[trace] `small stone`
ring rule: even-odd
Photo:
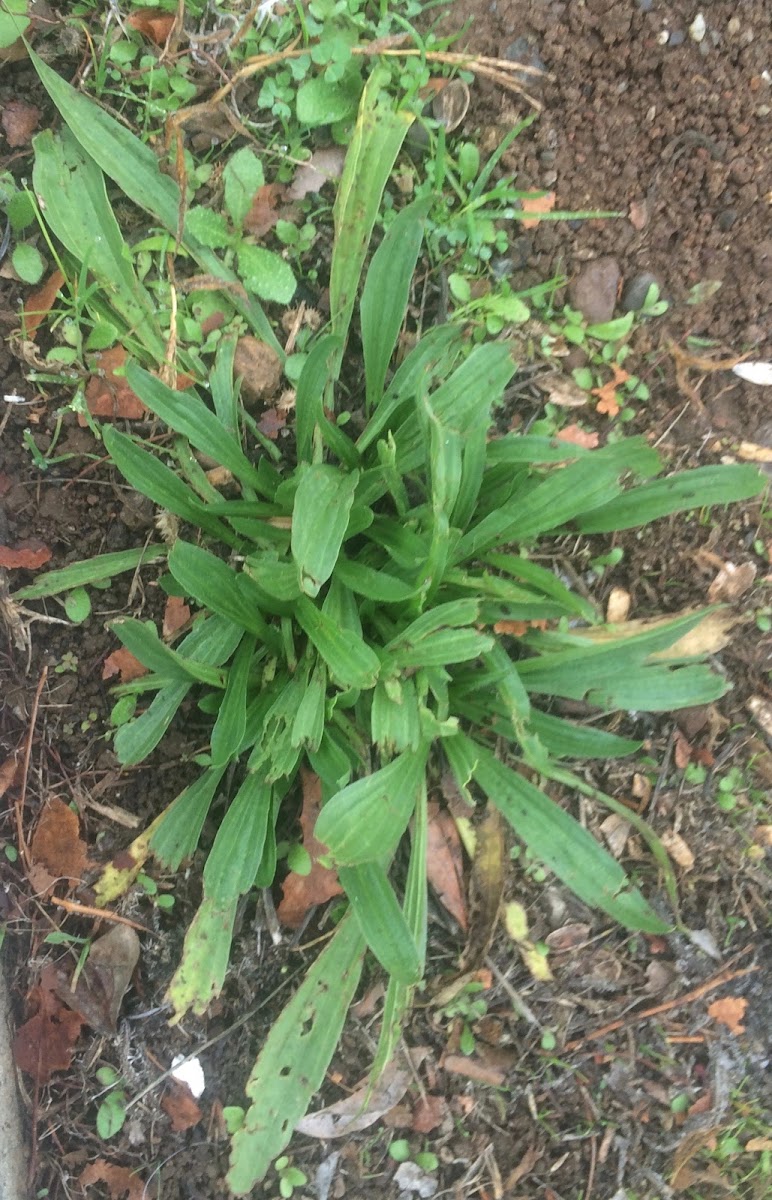
[[[741,20],[736,16],[732,16],[727,23],[727,33],[731,36],[735,36],[741,30]]]
[[[687,37],[682,30],[675,30],[670,33],[668,41],[668,46],[675,47],[682,45]]]
[[[689,27],[689,37],[696,43],[700,43],[704,39],[707,28],[705,19],[703,14],[699,11]]]
[[[658,44],[663,46],[667,44],[671,35],[667,29],[663,29],[657,36],[657,40]]]
[[[623,312],[637,312],[641,310],[652,285],[660,286],[659,280],[651,272],[640,272],[625,283],[620,302],[620,307]]]
[[[637,0],[637,6],[639,10],[644,13],[650,12],[653,7],[654,0]]]
[[[748,159],[743,157],[739,157],[732,160],[729,165],[729,172],[732,179],[737,183],[742,185],[748,183],[753,178],[754,172],[753,163]]]
[[[580,311],[589,324],[601,324],[610,320],[613,315],[621,273],[618,262],[612,256],[604,256],[585,264],[569,287],[569,300],[572,307]]]
[[[546,65],[540,57],[533,40],[525,36],[520,36],[507,47],[504,52],[504,57],[510,61],[521,64],[536,71],[546,72]],[[534,74],[529,70],[511,72],[512,77],[523,86],[538,86],[539,76]]]
[[[717,220],[718,227],[722,232],[726,232],[730,230],[736,222],[738,214],[736,210],[732,208],[727,208],[720,213]]]

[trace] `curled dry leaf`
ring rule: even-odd
[[[64,282],[64,274],[57,268],[39,288],[27,297],[22,313],[22,324],[23,334],[26,339],[34,341],[38,329],[43,320],[47,317]]]
[[[115,346],[94,356],[92,367],[94,371],[86,387],[85,396],[88,409],[91,415],[108,418],[136,420],[144,418],[147,412],[146,407],[129,386],[123,376],[115,373],[125,365],[127,354],[122,346]],[[87,423],[85,417],[79,414],[79,423],[84,427]]]
[[[234,374],[242,377],[242,394],[245,405],[250,411],[262,407],[262,402],[276,393],[282,376],[282,363],[276,351],[265,343],[250,335],[244,335],[237,343],[234,360]]]
[[[175,1132],[183,1132],[197,1125],[202,1119],[202,1112],[191,1092],[187,1084],[172,1080],[169,1089],[161,1101],[161,1106],[164,1111],[170,1117],[172,1128]]]
[[[138,935],[131,927],[121,923],[112,926],[108,932],[94,942],[73,991],[70,980],[59,974],[56,986],[57,995],[90,1026],[102,1034],[108,1035],[115,1033],[120,1008],[139,958],[140,946]]]
[[[244,220],[244,226],[247,231],[259,239],[275,227],[280,215],[278,206],[284,195],[284,189],[281,184],[272,183],[261,186],[256,192],[251,207]]]
[[[729,996],[715,1001],[708,1006],[708,1014],[717,1022],[724,1025],[733,1034],[739,1034],[745,1032],[745,1027],[742,1023],[747,1007],[747,1002],[746,998]]]
[[[756,565],[750,561],[737,565],[727,561],[711,584],[708,590],[708,599],[710,603],[725,602],[732,603],[736,601],[751,588],[755,580],[757,571]]]
[[[613,417],[617,416],[620,410],[619,400],[617,394],[617,388],[628,380],[630,376],[619,364],[612,362],[610,366],[613,373],[613,378],[600,387],[591,390],[591,394],[599,398],[596,407],[597,412]]]
[[[611,853],[618,860],[624,852],[631,830],[631,824],[618,814],[612,813],[600,824],[600,830],[604,837]]]
[[[443,1068],[449,1073],[459,1075],[477,1082],[495,1087],[502,1087],[506,1081],[507,1073],[505,1068],[481,1062],[478,1058],[457,1054],[449,1054],[444,1056],[442,1063]]]
[[[174,26],[175,18],[173,14],[160,12],[158,8],[145,8],[134,11],[128,18],[128,25],[139,32],[157,46],[164,46]]]
[[[368,1079],[352,1093],[340,1101],[314,1113],[308,1114],[296,1124],[296,1131],[315,1138],[326,1139],[343,1137],[370,1127],[387,1112],[400,1102],[414,1078],[415,1073],[428,1052],[425,1048],[415,1048],[410,1051],[411,1068],[394,1059],[386,1068],[373,1088]]]
[[[572,952],[586,943],[590,935],[590,924],[576,922],[567,924],[547,935],[544,940],[548,947],[555,953],[563,953]]]
[[[608,598],[607,605],[606,620],[610,623],[622,623],[626,621],[629,615],[632,599],[630,593],[625,589],[618,587],[614,587],[611,591]]]
[[[693,852],[681,835],[673,831],[665,831],[660,836],[661,842],[674,862],[685,871],[693,870],[695,860]]]

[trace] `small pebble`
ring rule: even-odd
[[[741,25],[741,20],[735,16],[730,18],[727,24],[727,32],[730,36],[734,36],[740,31]]]
[[[546,72],[546,65],[540,57],[532,40],[524,36],[520,36],[507,47],[504,52],[504,57],[513,62],[522,64],[523,66]],[[538,85],[539,77],[534,75],[527,71],[519,72],[515,71],[510,74],[522,85]]]
[[[721,231],[726,232],[730,230],[736,222],[738,215],[737,211],[732,208],[727,208],[719,214],[717,222],[718,226]]]
[[[605,256],[585,263],[577,276],[569,286],[569,299],[571,306],[581,312],[589,324],[600,324],[609,321],[613,315],[621,273],[619,265],[613,257]]]
[[[663,29],[657,36],[657,41],[659,45],[667,45],[670,35],[669,31],[667,29]]]
[[[661,288],[658,278],[649,272],[641,272],[625,282],[620,302],[620,307],[623,312],[639,312],[644,304],[650,288],[654,284]]]
[[[686,39],[685,33],[681,30],[675,30],[669,35],[668,44],[672,47],[676,47],[682,45]]]
[[[637,6],[639,10],[644,13],[650,12],[652,9],[654,0],[637,0]]]
[[[707,25],[703,14],[700,11],[695,17],[689,28],[689,37],[696,43],[700,43],[705,36]]]

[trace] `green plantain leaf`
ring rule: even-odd
[[[382,603],[402,603],[415,595],[417,590],[415,586],[404,582],[395,576],[388,573],[345,558],[339,557],[335,570],[335,575],[338,580],[353,592],[372,600]]]
[[[423,236],[423,231],[431,200],[425,197],[413,202],[401,210],[392,222],[370,264],[361,297],[360,313],[366,384],[366,409],[371,412],[381,399],[387,372],[405,316],[410,290]]]
[[[242,1126],[233,1136],[227,1185],[238,1197],[251,1194],[254,1186],[265,1178],[271,1163],[289,1141],[296,1123],[305,1113],[312,1097],[321,1085],[340,1036],[348,1007],[352,1000],[360,977],[364,953],[364,941],[357,922],[350,916],[343,920],[332,939],[310,968],[303,982],[271,1028],[246,1086],[246,1091],[251,1103]]]
[[[114,632],[124,646],[148,669],[172,680],[181,680],[189,679],[204,683],[216,688],[225,687],[225,679],[223,671],[195,660],[166,645],[159,637],[154,625],[129,618],[119,618],[109,624],[109,628]]]
[[[756,468],[749,465],[715,465],[684,471],[672,477],[653,481],[628,491],[612,502],[580,518],[577,523],[580,530],[588,533],[617,531],[640,526],[671,513],[753,498],[766,488],[769,482]]]
[[[371,774],[350,784],[331,798],[323,807],[316,824],[315,835],[328,849],[337,864],[354,865],[381,858],[392,853],[402,836],[412,815],[416,800],[425,777],[428,748],[424,746],[416,752],[405,752],[392,762]]]
[[[420,982],[424,966],[423,956],[412,933],[383,866],[375,861],[338,869],[339,879],[346,892],[359,925],[370,949],[386,971],[401,983],[410,985]]]
[[[368,647],[363,640],[351,631],[345,632],[306,597],[301,596],[296,603],[296,615],[298,622],[327,665],[332,676],[342,687],[369,688],[374,685],[380,671],[380,658]]]
[[[224,766],[240,751],[246,733],[247,692],[255,647],[255,636],[246,634],[236,652],[228,674],[227,684],[211,737],[211,748],[213,767]]]
[[[197,779],[180,793],[164,812],[150,839],[150,848],[158,860],[171,871],[177,871],[184,859],[190,857],[197,847],[202,828],[215,793],[225,771],[224,767],[209,768],[201,773]]]
[[[169,556],[169,569],[184,591],[205,607],[271,644],[275,643],[275,636],[262,619],[256,603],[252,601],[243,585],[250,582],[222,561],[203,549],[178,539]]]
[[[15,600],[28,600],[44,598],[90,584],[102,583],[111,579],[116,575],[135,570],[140,566],[162,560],[167,556],[167,546],[151,546],[144,549],[135,549],[99,555],[39,575],[34,583],[19,589],[12,595]]]
[[[445,629],[431,634],[411,646],[405,646],[389,654],[384,661],[384,668],[405,670],[410,668],[435,667],[472,660],[490,651],[496,639],[472,629]]]
[[[192,680],[166,684],[157,694],[147,709],[138,717],[119,728],[115,734],[114,748],[119,761],[124,765],[134,765],[144,760],[159,743],[167,731],[177,711],[192,685]]]
[[[300,587],[305,594],[313,598],[317,596],[321,587],[332,575],[347,528],[359,477],[358,472],[345,473],[334,467],[319,463],[311,465],[303,464],[298,470],[299,479],[295,496],[292,519],[291,551],[299,572]]]

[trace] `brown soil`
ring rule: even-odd
[[[749,730],[743,702],[752,691],[769,698],[770,639],[759,636],[750,610],[765,603],[761,587],[742,600],[748,611],[731,648],[717,662],[736,685],[715,711],[680,726],[709,767],[704,784],[685,783],[675,720],[635,720],[626,729],[648,739],[646,754],[600,773],[595,781],[621,799],[635,795],[637,774],[655,783],[647,816],[659,834],[678,831],[697,861],[681,875],[682,918],[703,940],[630,938],[585,911],[564,889],[518,870],[508,890],[526,907],[534,941],[581,922],[588,927],[575,948],[553,954],[554,983],[536,983],[503,937],[490,952],[498,973],[486,998],[489,1015],[473,1024],[478,1058],[489,1071],[504,1071],[504,1086],[490,1087],[443,1068],[443,1054],[455,1048],[460,1029],[418,1007],[405,1042],[428,1048],[419,1086],[447,1103],[441,1125],[424,1137],[411,1129],[418,1088],[382,1124],[339,1145],[297,1137],[290,1150],[310,1181],[298,1194],[326,1196],[315,1171],[340,1151],[331,1195],[337,1200],[399,1195],[387,1146],[398,1136],[437,1154],[439,1191],[452,1197],[638,1198],[668,1195],[679,1154],[694,1150],[692,1169],[709,1172],[684,1193],[696,1200],[722,1195],[722,1172],[703,1157],[738,1111],[730,1092],[764,1121],[772,1109],[769,1075],[772,964],[768,928],[769,874],[762,856],[749,854],[771,777],[768,745]],[[687,36],[697,5],[638,0],[470,0],[443,22],[456,28],[472,17],[466,41],[478,52],[502,56],[517,38],[527,38],[551,76],[532,90],[545,105],[541,119],[515,144],[509,164],[525,187],[553,188],[563,209],[647,207],[641,231],[627,219],[542,226],[529,234],[524,279],[577,273],[592,256],[614,255],[627,279],[643,270],[654,272],[674,306],[650,337],[650,378],[660,383],[639,423],[644,430],[686,410],[667,442],[680,461],[697,461],[704,445],[751,435],[762,418],[763,392],[724,373],[699,380],[701,405],[678,390],[665,344],[691,333],[715,339],[721,352],[772,358],[769,119],[769,10],[767,0],[704,5],[709,31],[699,47]],[[105,1194],[76,1182],[84,1167],[98,1158],[137,1170],[150,1195],[201,1200],[223,1196],[227,1153],[218,1106],[239,1103],[253,1059],[305,958],[291,943],[273,948],[259,902],[241,913],[226,991],[208,1016],[171,1030],[159,1010],[201,887],[195,864],[185,879],[157,879],[178,901],[170,914],[139,897],[125,913],[149,928],[117,1040],[83,1031],[72,1068],[37,1093],[23,1075],[20,1082],[36,1156],[30,1193],[58,1198]],[[200,747],[191,710],[146,769],[119,773],[103,732],[112,701],[101,665],[116,643],[102,625],[117,612],[156,616],[160,602],[152,571],[143,573],[138,591],[125,579],[97,597],[96,615],[84,629],[34,623],[31,661],[3,640],[0,661],[4,697],[0,757],[25,744],[37,681],[49,668],[34,731],[24,817],[31,830],[51,793],[78,804],[90,857],[103,863],[133,835],[88,803],[114,804],[144,824],[189,778],[185,760]],[[63,448],[81,455],[41,473],[21,443],[25,427],[45,451],[61,396],[1,411],[0,541],[37,537],[53,550],[52,566],[143,542],[151,516],[99,465],[88,433],[66,423]],[[637,615],[703,602],[711,572],[699,550],[736,562],[752,558],[760,520],[755,509],[710,526],[676,520],[624,540],[625,559],[602,583],[630,589]],[[106,1143],[96,1133],[97,1066],[111,1063],[124,1073],[134,1097],[180,1054],[220,1035],[202,1057],[208,1081],[201,1123],[185,1133],[173,1133],[157,1087],[136,1104],[121,1135]],[[19,863],[4,863],[2,905],[19,1018],[42,965],[62,953],[42,940],[63,918],[32,895]],[[361,1078],[379,1024],[376,1016],[352,1018],[323,1100],[338,1099]],[[523,110],[508,97],[483,83],[464,131],[490,143]],[[453,968],[462,947],[438,904],[431,927],[430,979]],[[725,968],[755,971],[638,1024],[638,1012],[683,997]],[[745,1034],[732,1034],[706,1014],[709,1002],[727,995],[746,999]],[[35,397],[17,362],[0,341],[2,392]],[[718,784],[733,765],[742,769],[741,804],[732,814],[717,807]],[[21,289],[0,276],[0,323],[11,332]],[[627,865],[657,902],[657,880],[633,843]],[[691,287],[706,280],[723,281],[710,302],[695,309],[684,303]],[[23,64],[0,92],[0,102],[31,82]],[[762,1199],[763,1189],[732,1176],[735,1194]],[[593,1042],[593,1031],[617,1018],[624,1028]],[[595,833],[606,814],[588,805],[582,813]],[[686,34],[680,45],[660,45],[661,29]],[[92,925],[67,917],[64,929],[87,935]],[[11,845],[16,837],[8,810],[0,834]],[[32,606],[57,617],[61,609],[50,603]],[[544,1031],[555,1034],[556,1050],[545,1049]],[[597,545],[575,564],[584,573]]]

